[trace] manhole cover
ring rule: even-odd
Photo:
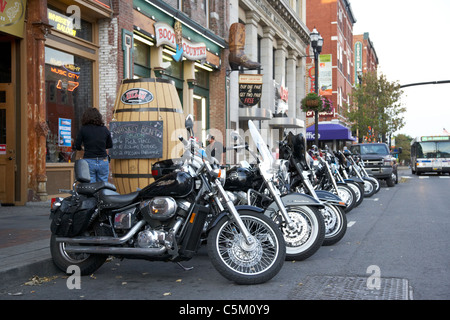
[[[291,299],[306,300],[406,300],[410,299],[409,294],[409,285],[407,279],[391,278],[380,278],[379,289],[369,287],[367,282],[368,278],[364,277],[325,276],[308,276],[305,282],[294,289],[292,293]]]

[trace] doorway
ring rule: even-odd
[[[13,95],[13,85],[10,83],[0,83],[0,201],[1,205],[10,205],[14,204],[15,179],[16,165],[16,156],[15,147],[16,143],[15,138],[15,120],[14,118],[15,110]]]

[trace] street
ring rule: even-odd
[[[450,222],[450,176],[432,174],[414,177],[408,169],[399,170],[399,184],[389,189],[384,182],[380,191],[370,198],[365,198],[362,204],[347,214],[348,224],[347,233],[341,241],[332,246],[323,246],[311,257],[304,261],[286,261],[280,273],[270,281],[261,285],[249,286],[235,285],[224,278],[213,268],[204,248],[190,261],[182,263],[186,267],[194,267],[186,271],[176,264],[172,263],[111,259],[91,276],[81,277],[78,289],[73,287],[76,280],[61,273],[45,279],[39,284],[25,284],[30,279],[17,279],[17,285],[0,294],[0,300],[53,300],[57,299],[92,300],[239,300],[242,304],[256,300],[443,300],[450,299],[450,274],[447,269],[450,264],[450,254],[448,250]]]

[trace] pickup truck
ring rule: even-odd
[[[367,173],[378,179],[386,181],[388,187],[393,187],[398,182],[397,159],[392,156],[387,145],[383,143],[361,143],[352,145],[350,148],[351,153],[360,155],[361,159],[364,163]]]

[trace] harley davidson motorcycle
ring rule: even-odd
[[[280,155],[280,159],[284,159],[287,163],[289,175],[286,175],[290,178],[282,180],[287,182],[286,187],[289,190],[304,193],[313,197],[317,200],[323,203],[324,207],[320,211],[323,216],[325,224],[325,237],[323,245],[331,245],[336,243],[342,239],[346,232],[347,228],[347,220],[345,212],[346,204],[337,195],[325,190],[315,190],[311,182],[313,174],[306,160],[305,140],[302,134],[295,135],[290,131],[279,144]]]
[[[325,206],[319,201],[308,195],[297,193],[285,193],[281,194],[277,180],[279,181],[277,174],[280,167],[276,168],[273,157],[255,125],[250,119],[248,123],[251,136],[260,156],[250,150],[246,144],[234,147],[237,149],[246,149],[256,158],[256,165],[251,166],[248,162],[241,163],[241,165],[231,168],[227,173],[225,189],[234,193],[236,197],[236,202],[260,207],[264,209],[264,214],[277,222],[283,233],[286,246],[286,260],[303,260],[314,254],[322,246],[325,235],[325,224],[319,210]],[[243,140],[238,134],[234,133],[234,138]]]
[[[222,276],[238,284],[253,284],[264,283],[278,274],[285,260],[286,248],[282,233],[276,224],[262,213],[261,209],[249,206],[234,206],[224,189],[219,177],[220,170],[213,168],[211,164],[199,155],[201,150],[192,137],[187,140],[180,137],[186,150],[182,166],[140,190],[127,194],[116,193],[114,185],[106,182],[90,183],[88,166],[84,160],[78,160],[75,164],[76,179],[71,196],[64,199],[59,198],[53,204],[51,212],[51,229],[52,233],[50,245],[51,253],[54,263],[65,272],[70,265],[78,265],[82,275],[88,275],[102,266],[108,256],[180,263],[193,257],[201,245],[202,236],[207,235],[207,251],[213,265]],[[192,133],[193,119],[191,115],[186,120],[186,128]]]

